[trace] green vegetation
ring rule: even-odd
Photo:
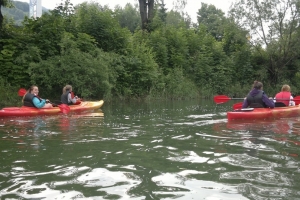
[[[167,11],[163,4],[154,4],[150,19],[146,19],[148,25],[142,26],[138,5],[127,4],[124,8],[118,6],[113,10],[98,3],[83,3],[75,7],[67,0],[50,12],[37,19],[30,19],[25,15],[16,14],[13,20],[5,15],[0,34],[0,89],[2,93],[0,99],[1,105],[16,105],[16,101],[21,99],[16,95],[18,88],[23,87],[27,88],[34,83],[40,87],[41,95],[50,98],[58,98],[65,84],[71,84],[78,95],[86,99],[102,99],[109,100],[116,98],[124,100],[129,98],[144,99],[168,99],[207,98],[217,94],[223,94],[242,97],[249,91],[254,80],[258,80],[264,83],[264,89],[270,97],[280,90],[282,84],[290,84],[294,93],[300,93],[300,84],[297,80],[300,76],[300,64],[299,60],[300,42],[299,38],[300,30],[297,24],[300,18],[298,5],[293,2],[280,0],[276,4],[269,0],[265,0],[260,3],[256,0],[238,1],[227,17],[220,9],[212,5],[202,4],[198,11],[198,20],[197,24],[191,24],[190,18],[175,10]],[[284,4],[283,8],[291,10],[286,12],[275,7],[279,4]],[[14,12],[9,8],[5,8],[3,13]],[[22,26],[19,21],[23,15]],[[2,6],[8,6],[8,0]],[[22,12],[29,12],[23,7]]]

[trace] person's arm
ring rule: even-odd
[[[71,93],[69,93],[68,96],[68,102],[73,102],[71,103],[75,104],[77,100],[74,96],[74,98],[71,97]]]
[[[32,99],[34,105],[36,106],[34,107],[40,108],[44,107],[45,103],[46,105],[46,100],[42,99],[40,102],[39,98],[35,97],[33,97],[33,101]]]
[[[262,100],[268,107],[273,108],[275,107],[275,104],[273,100],[268,98],[268,96],[264,93],[262,97]]]
[[[293,96],[290,96],[289,106],[295,106],[295,102],[293,100]]]
[[[248,107],[248,103],[246,97],[243,102],[242,108],[247,108]]]

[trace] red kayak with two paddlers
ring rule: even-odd
[[[81,112],[93,110],[101,108],[105,101],[101,100],[99,101],[84,101],[77,105],[69,105],[69,106],[64,104],[62,105],[58,105],[58,107],[48,108],[44,108],[38,109],[40,108],[21,106],[23,107],[7,107],[0,110],[0,117],[19,117],[28,116],[49,115],[57,115],[62,113],[75,112]]]
[[[296,117],[300,116],[300,96],[296,96],[293,100],[296,104],[296,106],[294,106],[276,107],[276,103],[274,108],[242,108],[242,103],[237,103],[233,105],[233,111],[231,111],[227,112],[227,116],[228,120],[253,120],[272,119],[287,118],[292,117]],[[214,97],[214,99],[215,103],[219,104],[224,103],[230,100],[242,100],[245,98],[231,98],[225,95],[219,95]]]

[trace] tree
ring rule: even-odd
[[[144,30],[148,30],[149,27],[148,26],[151,22],[154,16],[154,11],[155,7],[154,6],[155,0],[139,0],[140,16],[141,16],[142,28]],[[176,0],[172,3],[174,3],[174,7],[177,9],[183,9],[186,4],[187,0]],[[163,4],[163,1],[162,2]]]
[[[154,16],[153,14],[154,10],[154,0],[139,0],[140,16],[141,16],[142,28],[144,30],[148,29],[148,24],[150,23]]]
[[[201,23],[207,27],[207,31],[211,34],[219,41],[222,39],[224,30],[224,23],[226,19],[222,10],[218,9],[213,5],[208,5],[204,3],[201,3],[201,7],[198,11],[197,15],[197,20],[200,26]]]
[[[162,22],[166,23],[167,13],[167,8],[165,8],[166,4],[165,5],[164,0],[161,0],[161,3],[159,5],[158,12],[158,16]]]
[[[267,57],[267,61],[263,64],[265,65],[272,84],[278,83],[289,75],[288,73],[296,73],[294,72],[289,72],[288,66],[299,57],[299,53],[300,49],[298,48],[300,44],[299,35],[300,31],[298,27],[300,18],[299,11],[299,1],[285,0],[265,0],[261,1],[257,0],[240,0],[234,4],[229,13],[235,19],[237,24],[249,31],[250,35],[249,39],[251,43],[257,50],[257,52],[262,52],[261,47],[265,50]]]
[[[9,0],[0,0],[0,30],[2,28],[3,22],[4,19],[2,14],[1,7],[10,7],[11,5],[11,1]]]
[[[167,25],[175,26],[176,27],[180,27],[185,21],[184,17],[177,11],[171,10],[171,11],[167,13],[166,22]]]
[[[53,12],[56,14],[60,15],[66,18],[67,17],[72,16],[70,15],[74,14],[74,7],[72,3],[71,4],[70,0],[65,0],[63,3],[63,1],[55,8]]]
[[[118,20],[122,28],[124,28],[126,27],[133,33],[140,24],[140,18],[139,13],[137,7],[137,3],[135,7],[129,3],[127,3],[124,8],[119,7],[121,6],[116,6],[114,10],[116,17]]]
[[[78,93],[82,96],[89,98],[101,98],[109,93],[110,93],[110,85],[108,81],[108,69],[109,63],[106,61],[109,55],[96,47],[94,38],[84,33],[80,33],[75,36],[71,33],[63,32],[59,45],[61,53],[48,58],[47,60],[41,60],[37,63],[30,62],[28,72],[30,76],[32,84],[39,84],[39,86],[49,91],[57,92],[63,85],[68,84],[75,86]]]
[[[109,51],[113,51],[118,53],[126,51],[127,46],[129,39],[130,33],[128,29],[122,28],[116,19],[112,17],[113,13],[111,10],[101,11],[98,5],[94,3],[87,4],[86,2],[79,5],[76,10],[75,17],[75,22],[79,32],[87,33],[95,38],[97,43],[97,46],[107,52]]]

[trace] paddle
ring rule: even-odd
[[[26,89],[22,88],[20,90],[19,88],[18,95],[20,96],[24,96],[26,93],[27,92]]]
[[[214,99],[215,102],[219,104],[222,103],[224,103],[230,100],[239,99],[245,99],[243,98],[231,98],[225,95],[218,95],[220,96],[215,96]],[[241,109],[243,104],[243,102],[240,102],[235,104],[234,103],[233,108],[234,110]],[[300,96],[296,96],[293,100],[294,101],[296,105],[300,104]],[[279,100],[288,100],[286,99],[276,99]]]
[[[217,95],[219,96],[214,96],[214,99],[215,103],[219,104],[224,103],[225,103],[230,100],[242,100],[245,98],[231,98],[225,95]]]
[[[234,110],[241,109],[243,104],[243,102],[240,102],[235,104],[234,103],[233,108]]]
[[[57,105],[62,113],[67,114],[70,112],[70,107],[66,104],[59,104],[61,105]],[[23,97],[26,93],[27,91],[26,89],[22,88],[20,90],[19,88],[18,95]]]
[[[225,95],[217,95],[219,96],[214,96],[214,99],[215,103],[219,104],[228,102],[230,100],[244,100],[244,98],[231,98]],[[300,102],[300,96],[297,96],[292,100],[295,101],[296,104],[299,104]],[[276,99],[279,100],[290,100],[288,99]]]

